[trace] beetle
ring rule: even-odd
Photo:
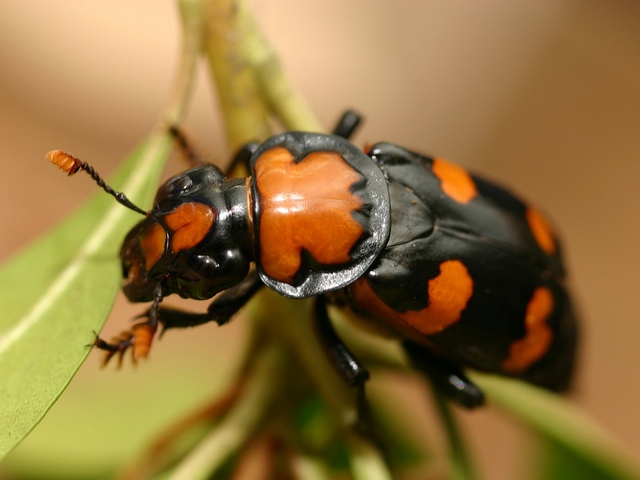
[[[231,164],[247,163],[250,177],[230,179],[212,163],[198,165],[167,180],[158,190],[152,210],[145,212],[131,203],[124,194],[111,190],[88,164],[58,150],[47,157],[70,175],[83,169],[122,204],[146,216],[127,234],[120,252],[123,274],[123,291],[131,302],[153,302],[138,324],[109,343],[98,337],[93,346],[106,351],[105,363],[131,349],[135,360],[146,356],[159,325],[166,329],[193,326],[213,321],[224,325],[263,285],[288,298],[315,298],[314,314],[320,340],[339,373],[352,386],[362,389],[369,373],[338,338],[328,317],[327,303],[345,307],[357,317],[399,337],[413,365],[429,375],[438,388],[461,405],[471,408],[484,404],[484,393],[461,371],[466,368],[518,378],[555,391],[568,389],[575,361],[578,327],[567,290],[559,240],[541,213],[515,195],[447,160],[425,156],[391,143],[377,143],[362,151],[348,140],[360,122],[359,114],[349,110],[341,118],[332,133],[286,132],[242,148]],[[192,313],[159,305],[164,297],[175,293],[184,298],[213,301],[205,313]],[[186,149],[184,137],[174,128],[173,135]]]

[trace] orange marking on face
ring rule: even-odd
[[[171,243],[171,249],[175,254],[185,249],[193,248],[206,236],[214,222],[216,214],[213,208],[207,205],[196,202],[190,202],[179,206],[176,210],[165,216],[165,221],[167,225],[173,232]]]
[[[362,207],[363,201],[350,191],[350,187],[362,177],[336,152],[312,152],[296,164],[290,151],[282,147],[274,147],[261,155],[254,164],[260,203],[260,259],[263,270],[271,277],[282,282],[291,283],[301,264],[302,249],[306,249],[320,264],[331,265],[346,263],[351,259],[349,253],[363,233],[363,226],[352,217],[352,212]]]
[[[140,237],[140,244],[145,260],[146,269],[149,270],[160,258],[165,251],[166,233],[163,227],[157,223],[153,223],[143,231]]]
[[[410,310],[403,312],[397,312],[383,302],[375,293],[364,279],[357,280],[352,289],[352,295],[355,301],[372,314],[385,319],[396,325],[400,322],[408,325],[413,329],[424,335],[430,335],[438,333],[459,320],[473,293],[473,280],[462,262],[458,260],[449,260],[441,263],[439,275],[428,282],[429,305],[425,308],[420,310]]]
[[[556,249],[556,243],[551,229],[545,218],[536,210],[530,207],[526,212],[526,217],[527,221],[536,241],[542,250],[549,254],[555,253]]]
[[[502,364],[503,369],[507,372],[522,372],[542,357],[547,351],[552,341],[553,333],[551,329],[546,323],[548,318],[553,311],[554,303],[552,292],[546,287],[538,287],[534,292],[527,306],[525,321],[526,332],[524,337],[513,342],[510,347],[509,357]]]
[[[464,168],[437,157],[433,162],[432,170],[441,182],[441,187],[444,193],[455,201],[459,203],[465,204],[472,200],[478,193],[475,183],[468,172]]]

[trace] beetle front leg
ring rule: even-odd
[[[129,330],[123,332],[118,336],[113,338],[110,342],[106,342],[97,335],[91,346],[105,351],[105,355],[103,359],[102,366],[106,366],[113,357],[117,355],[118,359],[118,366],[120,367],[125,353],[131,348],[134,363],[141,358],[145,358],[148,354],[160,320],[159,317],[160,303],[163,299],[163,294],[161,285],[159,282],[155,287],[153,295],[153,304],[144,316],[149,318],[147,321],[136,324]]]
[[[212,321],[220,325],[227,323],[259,290],[263,285],[256,271],[252,270],[249,274],[243,281],[219,294],[210,304],[206,313],[196,313],[165,307],[159,309],[160,322],[164,331],[173,328],[186,328],[201,325]]]
[[[149,355],[148,354],[158,326],[162,326],[162,335],[167,329],[195,327],[212,321],[222,325],[228,322],[234,314],[244,306],[263,285],[256,272],[252,271],[243,281],[223,292],[214,299],[205,313],[197,313],[166,307],[158,306],[161,299],[156,298],[151,308],[137,318],[148,318],[130,328],[108,342],[97,336],[92,346],[105,351],[103,367],[116,355],[120,365],[123,357],[127,350],[131,349],[134,362]]]

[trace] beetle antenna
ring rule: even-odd
[[[47,160],[53,163],[70,176],[82,170],[89,174],[94,181],[109,194],[113,196],[118,202],[128,208],[146,216],[147,212],[138,207],[129,200],[124,193],[115,191],[108,185],[103,180],[93,167],[75,157],[60,150],[55,150],[49,152],[46,156]]]

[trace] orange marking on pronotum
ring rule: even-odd
[[[193,248],[206,236],[214,222],[215,218],[215,213],[212,207],[198,202],[189,202],[181,205],[175,210],[165,216],[165,223],[173,232],[171,240],[171,249],[175,254],[185,249]]]
[[[421,334],[429,335],[438,333],[459,320],[473,293],[473,280],[462,262],[458,260],[449,260],[440,264],[440,274],[428,282],[428,288],[429,302],[426,308],[419,310],[410,310],[403,312],[397,312],[383,302],[375,293],[364,279],[357,281],[354,285],[353,296],[355,300],[363,305],[370,313],[389,320],[393,323],[400,322],[410,326]]]
[[[553,254],[556,250],[556,244],[552,230],[544,217],[536,210],[532,208],[528,208],[526,212],[526,218],[533,235],[540,248],[548,254]]]
[[[162,226],[157,223],[154,223],[145,229],[140,236],[140,244],[145,260],[146,269],[149,270],[160,258],[165,251],[166,243],[166,232]]]
[[[527,307],[525,318],[525,327],[526,331],[525,336],[511,344],[508,358],[502,364],[503,369],[507,372],[522,372],[542,357],[547,351],[551,343],[553,336],[553,332],[546,322],[553,310],[554,304],[553,294],[547,287],[540,287],[535,289]]]
[[[362,177],[336,152],[312,152],[297,164],[289,151],[281,147],[275,147],[262,154],[255,163],[255,172],[260,204],[260,261],[263,269],[270,277],[283,282],[291,283],[301,264],[302,249],[308,251],[320,264],[333,265],[349,262],[351,250],[363,233],[363,226],[353,218],[352,212],[362,207],[362,200],[350,191],[350,187]]]
[[[439,158],[433,159],[433,172],[441,182],[441,187],[444,193],[455,201],[459,203],[465,204],[472,200],[478,193],[475,183],[468,172],[464,168]]]

